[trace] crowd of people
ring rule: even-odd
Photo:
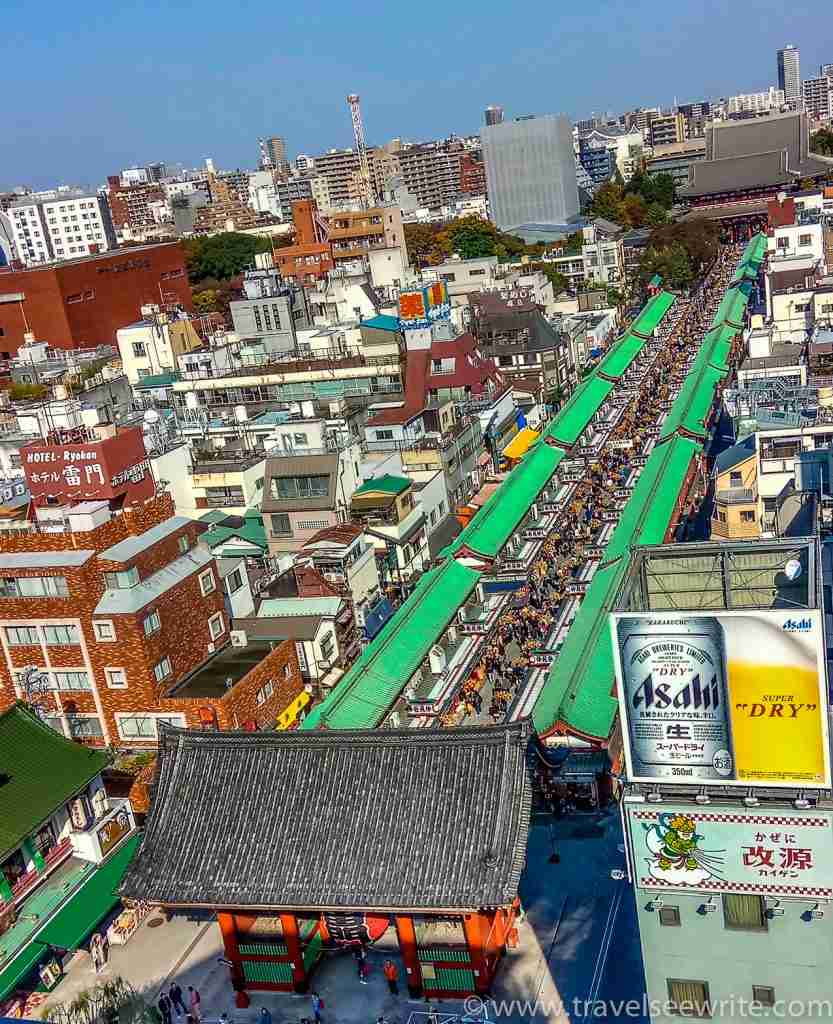
[[[647,352],[630,368],[620,384],[626,390],[638,387],[605,437],[599,454],[586,458],[586,472],[572,488],[556,526],[544,542],[526,583],[516,592],[510,608],[501,615],[487,643],[481,659],[461,689],[447,722],[480,720],[487,699],[488,715],[495,724],[502,720],[527,681],[535,652],[548,649],[565,598],[580,598],[581,589],[575,587],[588,563],[588,548],[599,544],[604,527],[613,518],[604,513],[618,513],[623,499],[616,494],[627,486],[635,469],[634,456],[643,453],[651,442],[651,429],[658,425],[677,393],[728,284],[740,251],[737,246],[725,248],[702,285],[688,297],[677,298],[671,323],[660,327]]]

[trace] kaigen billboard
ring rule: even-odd
[[[730,892],[828,899],[833,897],[833,881],[830,876],[829,865],[833,856],[833,822],[829,813],[815,809],[801,813],[779,809],[770,813],[739,811],[736,807],[692,806],[659,809],[627,802],[626,808],[634,881],[637,886],[649,889],[694,888],[702,892]]]
[[[827,731],[827,707],[821,612],[802,609],[707,613],[619,613],[610,617],[627,773],[630,781],[828,787],[830,783]]]

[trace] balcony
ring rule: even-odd
[[[757,488],[733,487],[725,489],[716,492],[715,497],[715,502],[724,505],[747,505],[756,503],[758,497]]]

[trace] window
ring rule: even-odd
[[[53,688],[57,690],[90,690],[91,688],[89,677],[86,671],[56,671],[52,673],[53,681]]]
[[[151,716],[143,716],[136,715],[117,718],[117,726],[120,737],[126,739],[140,739],[145,738],[156,739],[156,732],[155,719]]]
[[[199,583],[201,592],[203,596],[206,596],[214,591],[216,587],[216,583],[213,571],[211,570],[207,570],[199,575]]]
[[[732,471],[730,474],[730,487],[741,487],[743,484],[743,480],[742,473],[738,471]]]
[[[11,577],[0,579],[0,597],[23,597],[21,598],[48,596],[69,597],[69,591],[65,576],[50,576],[48,577]]]
[[[274,689],[272,681],[270,680],[260,689],[256,692],[256,702],[259,707],[261,705],[273,695]]]
[[[105,581],[108,589],[129,589],[138,584],[139,580],[139,574],[136,566],[124,571],[105,573]]]
[[[292,535],[292,531],[289,514],[285,513],[271,514],[271,525],[273,534],[287,536]]]
[[[680,926],[681,922],[679,907],[675,906],[664,906],[659,909],[659,921],[661,926]]]
[[[189,550],[190,546],[190,540],[187,535],[183,535],[178,538],[178,548],[180,553],[184,554]]]
[[[71,737],[76,739],[91,738],[103,738],[103,732],[100,720],[96,717],[90,717],[74,715],[67,715],[67,721]]]
[[[268,307],[264,305],[263,310],[263,315],[265,326],[267,331],[271,331],[272,329],[271,315]]]
[[[72,625],[47,625],[43,627],[45,642],[52,645],[75,644],[79,642],[78,630],[76,626]]]
[[[308,435],[305,433],[293,433],[293,444],[297,446],[308,446]]]
[[[143,630],[145,635],[149,636],[161,630],[161,619],[158,610],[154,610],[147,615],[143,621]]]
[[[699,980],[668,979],[667,983],[670,1006],[670,1012],[680,1016],[693,1017],[710,1017],[708,982]]]
[[[754,511],[740,511],[740,518],[741,522],[750,523],[754,523],[756,520],[756,516]]]
[[[762,1007],[774,1007],[775,1003],[775,991],[774,987],[770,986],[752,985],[752,1000],[755,1005]]]
[[[486,271],[485,268],[481,268],[477,269],[471,269],[469,272],[469,276],[478,276],[485,275]]]
[[[795,312],[806,312],[810,308],[808,302],[800,303],[797,302],[794,307]]]
[[[786,249],[788,246],[788,239],[785,237],[779,237],[776,243],[778,248]]]
[[[243,585],[242,573],[241,573],[240,569],[236,569],[227,575],[225,579],[226,590],[229,595],[232,595],[238,591]]]
[[[800,247],[806,247],[812,245],[812,234],[803,234],[799,236],[798,242]]]
[[[255,324],[255,327],[258,332],[262,331],[263,327],[260,312],[259,306],[253,306],[253,312]]]
[[[318,520],[299,520],[297,523],[298,530],[303,531],[315,531],[327,528],[331,524],[326,520],[316,519]]]
[[[722,896],[725,928],[730,930],[753,931],[767,931],[767,925],[762,897],[756,895],[738,894],[725,894]]]
[[[132,348],[134,357],[146,357],[146,348],[144,343],[140,342],[132,342]]]
[[[218,639],[225,631],[225,624],[223,612],[219,612],[209,618],[208,623],[210,636],[212,641]]]
[[[172,674],[172,668],[170,660],[166,655],[154,667],[154,674],[157,682],[161,682]]]
[[[442,280],[448,283],[455,281],[455,273],[446,273],[439,275]]]
[[[333,633],[328,633],[320,640],[320,647],[322,656],[322,660],[329,661],[334,651],[335,645],[335,638]]]
[[[111,620],[97,620],[93,622],[93,629],[96,640],[103,642],[111,642],[116,640],[116,634],[114,624]]]
[[[245,505],[245,499],[244,492],[242,486],[224,486],[222,487],[206,487],[205,492],[206,500],[208,507],[221,507],[239,505]]]
[[[31,645],[38,645],[40,642],[37,627],[6,627],[6,638],[7,642],[10,646]]]
[[[392,430],[376,430],[375,435],[376,440],[381,441],[393,440],[394,435]]]
[[[283,674],[286,679],[290,679],[292,675],[292,667],[291,663],[287,662],[283,667]]]
[[[279,499],[287,499],[321,497],[326,497],[328,493],[329,476],[325,475],[316,475],[312,476],[284,477],[273,477],[270,481],[271,497]]]
[[[104,669],[106,681],[108,688],[119,689],[127,688],[127,682],[126,671],[122,668],[113,667]]]
[[[278,304],[272,304],[272,314],[274,321],[274,326],[275,330],[280,330],[281,326],[280,311]]]

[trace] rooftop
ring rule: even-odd
[[[174,516],[169,519],[157,524],[139,535],[131,536],[107,549],[101,552],[99,558],[123,563],[128,562],[155,544],[167,538],[180,529],[193,521],[183,516]]]
[[[95,550],[62,550],[58,551],[23,551],[11,553],[0,553],[0,570],[35,569],[68,568],[79,568],[95,555]]]
[[[124,589],[112,589],[104,592],[95,609],[94,614],[98,615],[135,613],[198,570],[204,568],[214,560],[210,551],[198,547],[191,550],[134,586]]]
[[[272,647],[269,641],[249,640],[246,647],[238,647],[228,644],[200,666],[170,692],[170,696],[178,698],[221,698],[253,668],[269,655]]]
[[[74,796],[102,771],[109,761],[107,753],[90,749],[66,739],[40,720],[28,707],[18,702],[0,715],[0,861],[60,806]]]
[[[389,474],[385,474],[377,478],[371,478],[354,491],[354,496],[360,495],[364,496],[377,493],[388,495],[398,495],[409,488],[412,482],[409,478],[396,476]]]
[[[263,601],[258,610],[258,618],[307,617],[335,617],[343,603],[343,599],[339,597],[306,597],[304,598],[268,598]]]
[[[325,731],[320,733],[208,733],[161,727],[155,795],[141,847],[120,888],[124,896],[182,905],[294,908],[471,910],[510,905],[515,899],[525,859],[531,800],[527,763],[531,727],[524,721],[503,726],[448,730]]]
[[[360,322],[359,326],[398,333],[400,330],[400,326],[398,318],[394,316],[384,314],[380,314]]]

